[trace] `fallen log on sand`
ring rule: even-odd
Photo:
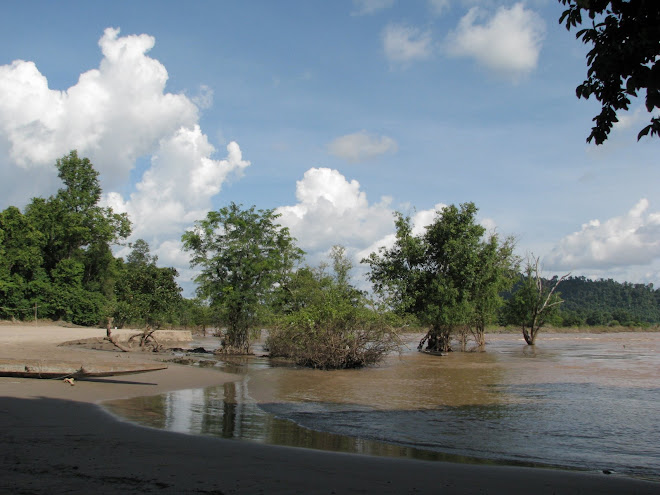
[[[0,376],[11,377],[38,378],[45,378],[49,379],[71,377],[75,378],[98,377],[106,377],[120,375],[138,374],[165,369],[169,366],[159,363],[96,363],[84,364],[76,361],[46,360],[24,360],[1,358],[0,363]]]

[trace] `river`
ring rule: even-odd
[[[487,335],[486,352],[456,352],[440,357],[417,353],[414,345],[420,336],[407,336],[408,347],[399,355],[389,356],[382,365],[360,370],[324,371],[274,364],[264,356],[205,363],[238,374],[238,381],[218,387],[178,391],[159,396],[108,402],[104,407],[117,416],[142,425],[191,434],[205,434],[260,442],[367,454],[468,462],[543,466],[607,472],[660,481],[660,333],[613,333],[609,334],[541,334],[536,347],[527,346],[517,334]],[[210,346],[210,340],[195,343]]]

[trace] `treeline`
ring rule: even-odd
[[[111,208],[99,206],[102,193],[97,172],[88,159],[80,157],[73,151],[56,162],[59,177],[64,185],[56,194],[48,198],[33,198],[23,211],[11,205],[0,213],[0,318],[23,320],[36,318],[62,320],[81,325],[98,325],[111,316],[118,325],[131,324],[185,323],[204,319],[205,308],[196,302],[184,300],[175,279],[178,274],[174,268],[161,268],[156,265],[157,257],[150,255],[147,243],[141,240],[134,243],[126,260],[114,256],[110,247],[125,241],[131,232],[131,223],[126,215],[113,212]]]
[[[562,281],[558,290],[563,301],[559,315],[561,326],[648,326],[660,323],[660,290],[654,289],[653,284],[634,284],[626,282],[621,283],[610,279],[591,280],[584,277],[570,277]]]
[[[226,328],[225,347],[247,351],[252,329],[268,325],[281,340],[271,340],[272,348],[286,355],[296,348],[302,362],[316,363],[326,348],[344,348],[349,354],[340,358],[344,364],[371,362],[370,352],[377,348],[379,356],[392,348],[396,336],[379,333],[380,329],[410,322],[429,328],[428,347],[446,351],[457,338],[463,346],[468,338],[483,345],[485,326],[495,324],[535,328],[547,323],[557,326],[615,325],[642,326],[660,323],[660,294],[653,286],[573,277],[562,280],[557,292],[564,301],[560,305],[553,294],[540,320],[538,312],[557,280],[534,279],[521,275],[520,260],[513,255],[513,239],[488,235],[476,221],[477,208],[473,203],[446,207],[422,233],[414,235],[410,218],[396,213],[396,243],[364,259],[378,303],[349,283],[350,263],[340,245],[330,252],[330,263],[315,267],[300,266],[304,254],[286,229],[277,224],[274,210],[246,209],[234,204],[209,214],[181,237],[184,249],[191,253],[191,265],[201,270],[197,283],[197,299],[182,298],[175,268],[159,267],[145,240],[125,244],[131,232],[130,218],[99,205],[102,193],[97,173],[90,161],[73,151],[55,162],[63,187],[51,198],[33,198],[23,211],[11,206],[0,213],[0,319],[30,320],[35,317],[66,321],[81,325],[100,325],[111,316],[116,326],[209,326]],[[127,245],[130,249],[124,259],[113,255],[113,245]]]

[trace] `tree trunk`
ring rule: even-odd
[[[426,350],[434,352],[449,352],[452,350],[450,345],[451,333],[451,329],[443,327],[432,327],[418,345],[418,349],[421,350],[426,342]]]

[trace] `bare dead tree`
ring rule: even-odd
[[[508,303],[508,319],[512,323],[521,325],[524,339],[528,345],[534,345],[539,331],[546,323],[557,307],[563,302],[556,291],[563,280],[570,276],[570,272],[557,279],[550,288],[540,275],[540,258],[532,255],[528,257],[522,286]]]

